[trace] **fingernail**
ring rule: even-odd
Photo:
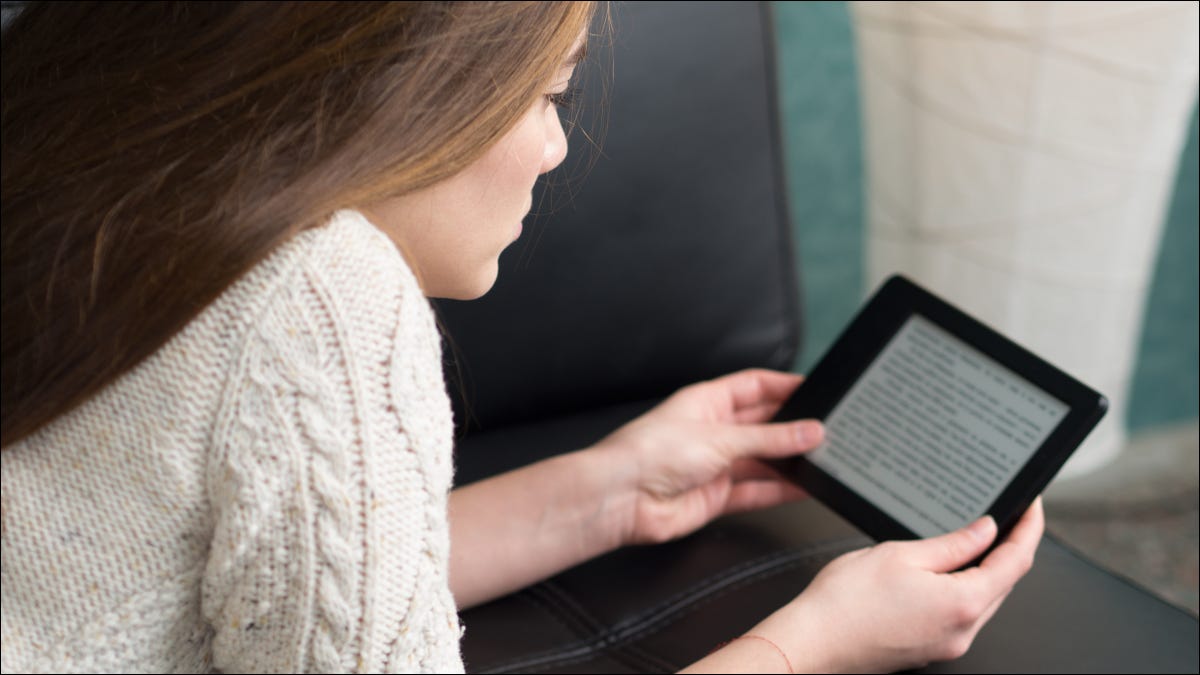
[[[996,526],[993,518],[989,515],[985,515],[984,517],[977,520],[968,527],[968,531],[972,536],[981,541],[990,540],[993,535]]]
[[[824,427],[819,421],[813,420],[807,420],[800,422],[797,426],[797,435],[799,443],[807,447],[819,445],[824,439]]]

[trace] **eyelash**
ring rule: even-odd
[[[569,109],[575,105],[581,97],[582,93],[579,88],[571,87],[562,92],[547,94],[546,97],[549,102],[560,108]]]

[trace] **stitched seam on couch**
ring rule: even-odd
[[[604,644],[591,644],[609,630],[602,621],[596,618],[569,594],[552,582],[543,582],[515,594],[514,599],[528,604],[543,612],[546,617],[581,639],[576,641],[558,645],[534,654],[555,659],[554,666],[585,661],[600,655],[606,655],[626,666],[633,672],[650,672],[675,670],[672,665],[632,645],[616,653],[603,652]],[[481,669],[469,668],[469,672],[506,672],[507,664],[496,666],[487,666]]]
[[[587,639],[588,635],[596,636],[611,632],[604,622],[598,619],[571,594],[552,581],[529,588],[530,596],[538,597],[540,606],[562,623],[570,617],[577,626],[587,626],[587,628],[576,629],[575,634]],[[676,670],[672,665],[633,644],[626,644],[617,651],[611,652],[607,655],[627,665],[637,673],[646,673],[650,671]],[[604,645],[593,645],[591,649],[604,649]]]
[[[536,671],[583,661],[607,650],[621,648],[622,644],[636,641],[658,630],[664,625],[736,589],[808,563],[814,558],[844,551],[869,542],[860,537],[852,537],[770,554],[721,571],[720,576],[707,578],[653,606],[594,635],[546,650],[485,668],[481,672]],[[567,593],[547,582],[538,585],[544,589],[535,595],[531,589],[520,593],[530,599],[540,596],[548,611],[559,615],[556,620],[569,628],[583,622],[594,626],[601,624]],[[652,657],[657,662],[668,665],[660,659]],[[567,615],[574,619],[568,623]]]
[[[634,643],[630,642],[622,646],[613,644],[615,648],[611,655],[619,661],[630,662],[636,672],[661,671],[671,671],[678,670],[672,664],[646,651]],[[588,609],[576,600],[570,593],[551,581],[544,585],[543,589],[550,598],[551,603],[558,603],[559,607],[553,609],[563,609],[562,605],[567,605],[577,613],[584,616],[596,627],[591,633],[597,635],[613,631],[603,621],[592,616]]]
[[[656,631],[672,621],[703,606],[709,602],[747,585],[800,566],[821,555],[824,551],[805,550],[774,554],[738,566],[739,572],[727,574],[718,579],[709,579],[639,614],[622,621],[595,636],[507,664],[498,670],[502,672],[538,672],[579,662],[626,648],[628,643],[634,642]]]

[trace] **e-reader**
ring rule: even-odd
[[[868,301],[777,414],[776,421],[813,418],[823,420],[827,438],[816,450],[773,464],[790,479],[876,540],[927,538],[957,529],[988,513],[995,518],[1001,540],[1103,416],[1108,406],[1105,397],[1046,361],[899,274],[890,278]]]

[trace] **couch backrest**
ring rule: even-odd
[[[448,338],[447,353],[451,395],[467,395],[472,428],[492,429],[601,406],[661,396],[685,384],[752,365],[789,369],[799,344],[799,302],[782,167],[782,151],[775,93],[773,32],[767,3],[613,3],[615,33],[611,51],[592,45],[599,54],[587,60],[612,63],[608,93],[594,77],[585,85],[583,128],[599,106],[607,105],[608,124],[599,157],[586,175],[565,166],[571,185],[538,185],[534,209],[551,213],[527,220],[525,234],[502,257],[498,284],[479,301],[437,303]],[[590,149],[578,131],[571,136],[573,157],[586,157]]]

